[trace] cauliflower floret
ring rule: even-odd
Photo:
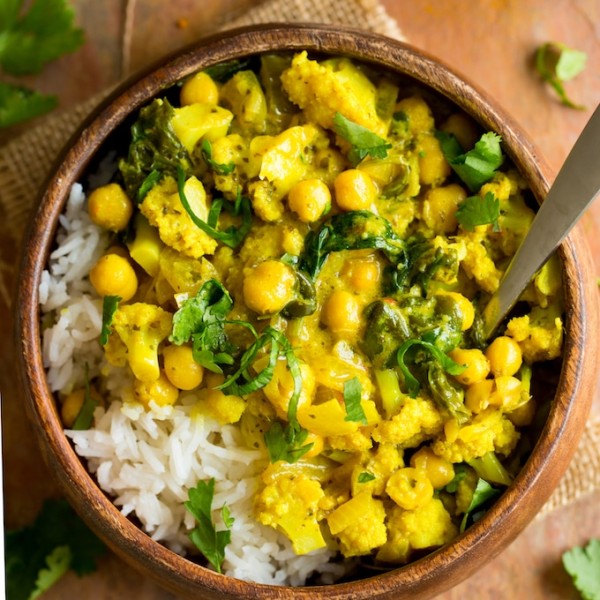
[[[255,496],[254,509],[256,519],[261,523],[281,530],[291,541],[295,552],[298,556],[326,546],[318,521],[320,514],[318,505],[324,493],[319,482],[310,478],[307,474],[288,468],[287,463],[279,462],[269,466],[262,475],[262,479],[265,484],[264,488]]]
[[[513,450],[519,438],[519,434],[510,420],[503,415],[501,411],[494,409],[486,409],[474,417],[455,432],[455,439],[448,439],[447,435],[440,439],[435,440],[432,446],[434,453],[453,463],[465,462],[493,451],[506,456]]]
[[[120,306],[115,312],[112,322],[112,331],[104,348],[107,361],[114,366],[125,366],[128,362],[135,377],[142,382],[151,382],[157,380],[160,375],[158,352],[159,344],[170,334],[172,327],[172,314],[157,306],[145,303],[136,303]]]
[[[496,266],[485,245],[484,241],[486,234],[486,226],[479,226],[472,232],[463,232],[458,234],[455,239],[455,242],[465,244],[466,251],[460,265],[469,278],[474,279],[483,290],[489,293],[495,292],[499,285],[502,273]]]
[[[403,452],[396,445],[387,443],[380,443],[374,452],[365,452],[365,457],[359,464],[355,466],[352,472],[351,485],[352,494],[356,496],[359,492],[367,491],[376,496],[380,496],[384,492],[387,481],[392,473],[398,469],[404,467]]]
[[[382,546],[377,554],[377,559],[385,562],[406,563],[412,551],[438,547],[452,540],[459,533],[456,525],[452,522],[451,518],[440,499],[433,498],[425,504],[413,510],[407,510],[394,506],[389,514],[387,527],[388,533],[387,542]]]
[[[406,397],[400,411],[389,420],[380,422],[375,428],[372,435],[373,439],[378,442],[385,442],[397,445],[402,448],[415,447],[424,441],[437,435],[442,429],[443,423],[441,415],[434,403],[430,399]]]
[[[199,401],[197,405],[197,410],[202,414],[212,417],[222,424],[228,424],[237,423],[240,419],[246,407],[246,403],[244,399],[238,396],[224,394],[221,390],[209,388],[204,388],[198,391]]]
[[[382,136],[387,133],[388,125],[378,114],[377,105],[378,97],[377,88],[350,60],[344,58],[327,60],[320,62],[309,60],[305,51],[294,56],[291,67],[282,74],[281,80],[284,88],[292,101],[303,109],[308,120],[316,123],[322,127],[331,129],[336,112],[343,114],[347,119],[365,127]]]
[[[546,308],[534,307],[529,315],[511,319],[508,323],[506,333],[517,341],[522,351],[524,360],[528,363],[553,359],[560,356],[563,336],[563,326],[559,307],[555,304],[551,304]]]
[[[167,245],[187,256],[197,259],[206,254],[212,254],[217,246],[217,241],[205,232],[198,228],[182,205],[175,180],[171,177],[167,177],[159,184],[154,186],[146,196],[140,207],[142,213],[154,227],[158,228],[161,240]],[[193,213],[204,222],[208,219],[209,203],[202,183],[194,177],[190,177],[185,183],[184,191]]]
[[[161,276],[165,279],[176,293],[186,293],[193,297],[203,284],[210,279],[219,279],[218,272],[211,262],[207,260],[203,257],[198,260],[185,256],[166,246],[161,253],[159,259],[159,268]]]
[[[346,557],[358,556],[370,553],[374,549],[385,543],[387,536],[385,521],[385,509],[382,501],[375,499],[367,492],[362,492],[341,505],[328,516],[327,520],[331,533],[339,538],[341,551]]]

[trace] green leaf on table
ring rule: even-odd
[[[66,0],[33,0],[26,12],[22,13],[23,2],[3,0],[3,5],[0,11],[0,65],[5,72],[18,76],[39,73],[47,63],[54,60],[67,53],[74,51],[82,45],[84,40],[83,31],[75,26],[75,12]]]
[[[593,539],[584,547],[574,547],[564,553],[562,557],[562,562],[565,569],[572,578],[575,586],[584,600],[600,600],[600,539]]]
[[[344,117],[341,113],[337,112],[334,117],[334,131],[352,145],[349,155],[350,160],[356,164],[367,156],[383,159],[387,157],[387,150],[392,147],[388,142],[370,130]]]
[[[457,220],[466,230],[473,231],[476,226],[483,225],[492,224],[494,232],[500,232],[500,227],[498,221],[500,214],[500,202],[492,192],[487,192],[483,198],[477,195],[469,197],[459,203],[458,208],[455,214]]]
[[[62,499],[52,499],[45,502],[41,511],[32,524],[17,530],[7,530],[5,538],[5,561],[7,598],[11,600],[28,600],[46,589],[58,580],[70,567],[80,576],[93,572],[96,568],[96,562],[105,552],[105,548],[101,541],[89,530],[66,501]]]
[[[570,108],[584,109],[584,106],[574,103],[568,96],[564,87],[563,83],[572,79],[581,73],[585,68],[588,56],[583,52],[569,47],[563,43],[555,42],[547,42],[537,48],[535,56],[535,65],[539,75],[555,90],[562,104]]]
[[[0,82],[0,128],[4,128],[15,125],[46,113],[55,108],[58,102],[56,96],[44,95],[21,86]]]

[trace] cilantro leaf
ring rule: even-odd
[[[584,600],[600,600],[600,539],[593,539],[583,548],[579,547],[575,547],[565,552],[562,556],[562,562],[565,569],[573,579],[573,583],[582,596]]]
[[[202,156],[207,163],[217,174],[222,175],[226,175],[231,173],[235,168],[235,163],[231,162],[225,164],[219,163],[213,160],[212,155],[212,145],[207,139],[203,139],[201,146],[201,150]]]
[[[284,428],[279,421],[274,421],[269,429],[264,433],[264,439],[269,455],[270,462],[274,463],[281,460],[291,463],[296,462],[313,447],[313,443],[304,444],[308,436],[308,432],[297,425],[288,423]]]
[[[367,426],[367,419],[361,404],[361,384],[357,377],[355,377],[343,383],[344,385],[343,397],[346,411],[345,421],[359,422]]]
[[[476,226],[482,225],[493,224],[493,232],[500,232],[500,227],[498,221],[500,214],[500,202],[492,192],[487,192],[483,198],[479,196],[471,196],[459,203],[455,216],[460,224],[469,231],[473,231]]]
[[[53,583],[70,567],[80,576],[95,571],[97,559],[104,554],[105,548],[101,541],[89,530],[66,501],[62,499],[52,499],[45,502],[41,511],[32,524],[17,530],[8,530],[5,537],[6,575],[7,597],[13,600],[27,600],[38,590],[38,594],[45,590]],[[67,568],[63,565],[68,562]]]
[[[350,143],[352,147],[349,153],[349,158],[354,164],[358,164],[361,160],[368,156],[382,159],[387,157],[387,150],[393,146],[385,140],[368,129],[344,117],[341,113],[337,112],[334,117],[334,131],[348,142]]]
[[[84,40],[83,31],[74,25],[74,10],[65,0],[34,0],[29,10],[22,16],[18,15],[22,3],[11,2],[9,7],[3,11],[2,20],[3,29],[0,33],[0,66],[8,73],[18,76],[39,73],[47,63],[56,59],[66,53],[72,52],[81,46]]]
[[[570,48],[564,44],[557,42],[548,42],[537,48],[535,56],[535,63],[536,69],[543,80],[547,82],[554,89],[563,105],[572,108],[583,109],[586,107],[574,103],[568,96],[562,84],[572,79],[584,70],[587,60],[587,55],[583,52]]]
[[[500,145],[501,137],[493,132],[484,133],[479,140],[471,150],[464,152],[454,134],[436,130],[436,136],[440,142],[442,151],[447,161],[458,176],[472,192],[478,191],[481,186],[492,178],[496,170],[502,165],[504,158]]]
[[[469,505],[463,516],[459,530],[462,534],[465,530],[470,519],[473,522],[479,520],[483,514],[485,506],[492,500],[498,497],[502,491],[492,487],[486,480],[479,478],[474,491],[472,499]]]
[[[100,344],[104,346],[108,341],[111,329],[112,322],[119,303],[123,299],[119,296],[109,295],[103,297],[102,322],[100,337]]]
[[[86,362],[85,369],[85,386],[84,401],[74,422],[72,428],[74,430],[86,430],[90,428],[93,422],[94,412],[99,403],[91,396],[89,379],[88,374],[88,367]]]
[[[374,474],[364,471],[366,472],[361,472],[358,477],[358,483],[366,483],[375,480],[376,478]]]
[[[214,495],[215,480],[212,478],[207,481],[199,481],[196,487],[189,490],[188,495],[189,500],[184,503],[185,507],[196,518],[197,526],[188,534],[191,540],[215,569],[220,574],[225,554],[225,547],[231,542],[231,528],[234,522],[228,508],[224,505],[221,510],[226,529],[217,531],[212,518],[212,506]]]
[[[44,95],[23,87],[3,82],[0,82],[0,128],[5,128],[44,114],[55,108],[58,102],[56,96]]]

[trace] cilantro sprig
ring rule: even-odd
[[[573,49],[562,43],[556,42],[547,42],[538,47],[535,54],[535,67],[541,78],[555,90],[562,104],[570,108],[585,109],[585,107],[574,102],[569,98],[563,84],[580,74],[585,68],[587,60],[587,55],[579,50]]]
[[[584,600],[600,600],[600,539],[593,539],[584,547],[574,547],[567,551],[562,556],[562,562],[565,569],[572,578],[574,584]]]
[[[12,600],[25,600],[38,597],[52,586],[71,568],[81,577],[96,570],[96,562],[105,552],[105,548],[101,541],[89,530],[66,501],[62,499],[52,499],[45,502],[41,511],[32,524],[20,529],[7,531],[5,539],[6,573],[6,596]]]
[[[0,7],[0,66],[5,73],[15,76],[21,76],[39,73],[46,64],[80,47],[84,40],[83,31],[74,25],[74,11],[66,0],[33,0],[26,12],[23,11],[24,4],[23,0],[4,1]],[[2,83],[0,87],[0,127],[7,127],[41,115],[53,109],[57,104],[56,96],[44,95],[16,84]]]
[[[442,151],[447,161],[458,176],[472,192],[478,191],[481,186],[492,178],[495,172],[504,162],[504,156],[501,149],[501,137],[493,132],[484,133],[471,150],[464,151],[454,134],[441,131],[437,131],[436,136],[440,142]]]
[[[458,205],[458,209],[455,214],[458,221],[463,227],[469,231],[473,231],[476,226],[483,225],[492,224],[494,232],[500,232],[500,227],[498,221],[500,214],[500,202],[492,192],[487,192],[483,198],[477,195],[469,197],[464,200]]]
[[[199,481],[196,487],[189,489],[188,500],[184,504],[186,508],[196,519],[197,525],[189,534],[190,539],[215,569],[218,573],[222,572],[222,566],[225,556],[225,548],[231,541],[231,530],[234,520],[225,504],[221,507],[221,515],[226,529],[217,531],[212,515],[212,507],[214,496],[215,479],[211,478],[207,481]]]
[[[378,135],[366,128],[346,118],[341,113],[337,112],[334,117],[334,131],[352,145],[351,149],[348,156],[352,163],[357,164],[366,157],[369,156],[382,159],[387,157],[387,150],[393,146]]]

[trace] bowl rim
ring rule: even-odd
[[[394,71],[436,91],[474,117],[486,128],[501,133],[506,153],[521,172],[539,203],[549,188],[547,168],[529,139],[506,113],[472,83],[443,62],[409,44],[355,28],[306,23],[294,25],[279,23],[231,29],[211,36],[163,60],[119,85],[90,115],[66,145],[41,193],[23,242],[14,322],[19,374],[26,397],[26,408],[47,463],[55,474],[64,493],[89,526],[123,559],[178,594],[225,598],[424,598],[447,589],[472,574],[513,540],[542,507],[566,469],[582,433],[591,404],[594,381],[590,373],[599,347],[594,335],[597,328],[596,298],[582,275],[590,272],[591,257],[579,228],[575,228],[559,248],[563,266],[566,314],[563,360],[557,391],[539,441],[512,486],[499,498],[485,516],[455,540],[429,555],[405,566],[358,582],[295,588],[243,582],[197,565],[160,545],[120,513],[107,495],[102,492],[65,436],[45,376],[41,358],[40,315],[37,291],[56,231],[58,216],[63,210],[71,184],[77,182],[112,130],[148,101],[191,73],[222,61],[270,51],[301,51],[346,56]]]

